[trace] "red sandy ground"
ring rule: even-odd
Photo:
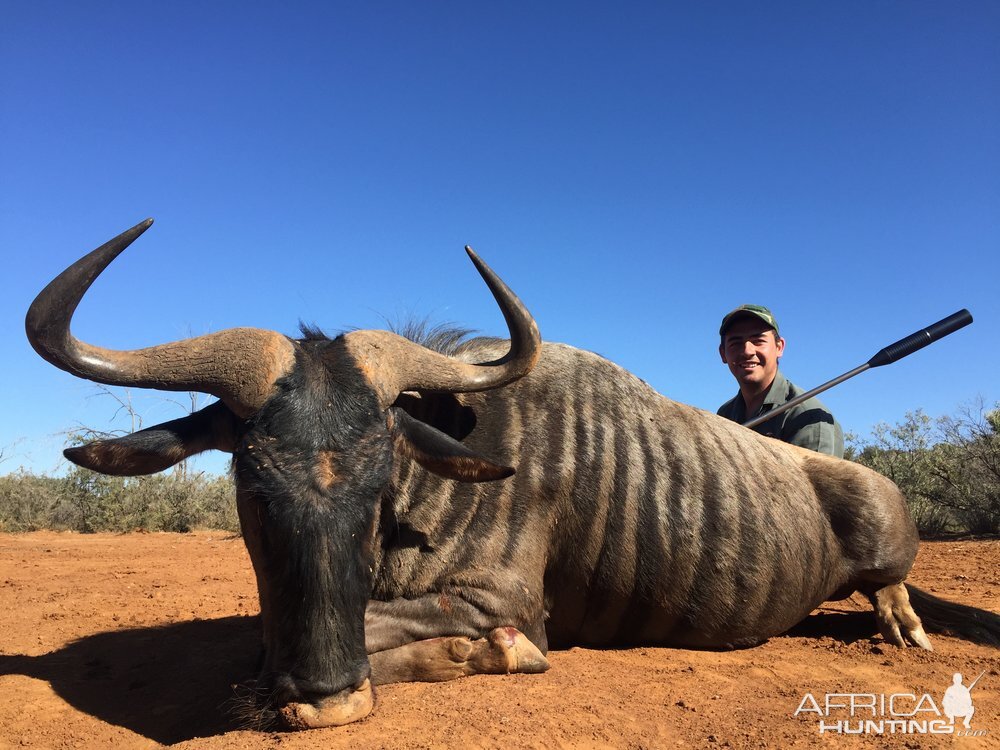
[[[374,715],[352,726],[296,733],[241,731],[225,711],[232,683],[252,675],[257,647],[256,591],[242,540],[222,533],[97,535],[45,533],[0,536],[0,748],[152,748],[171,743],[184,748],[607,748],[705,747],[709,748],[1000,747],[1000,651],[937,635],[934,653],[890,647],[872,633],[873,619],[860,599],[824,606],[792,633],[755,648],[730,653],[653,648],[610,650],[573,649],[550,654],[551,670],[543,675],[480,676],[439,684],[408,684],[381,687]],[[938,705],[956,670],[969,678],[986,671],[973,693],[977,711],[971,727],[988,734],[970,737],[908,735],[848,737],[819,733],[816,713],[793,715],[807,692],[822,702],[826,693],[929,693]],[[1000,541],[924,542],[910,579],[932,593],[995,611],[1000,603]]]

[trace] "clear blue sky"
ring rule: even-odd
[[[503,3],[413,2],[339,3],[4,2],[0,46],[0,307],[4,378],[0,470],[61,471],[62,432],[80,423],[105,430],[125,426],[112,399],[36,357],[24,338],[23,317],[32,297],[66,264],[149,215],[158,222],[95,284],[73,323],[78,337],[112,347],[137,347],[243,324],[294,333],[300,318],[325,328],[374,327],[410,314],[502,334],[504,322],[461,248],[472,244],[527,302],[545,337],[600,352],[641,376],[668,397],[714,411],[736,388],[717,351],[719,319],[743,301],[772,306],[788,342],[782,370],[801,387],[812,387],[865,361],[884,345],[966,306],[976,323],[899,363],[864,374],[824,396],[848,431],[865,434],[879,421],[896,422],[910,409],[945,414],[977,397],[999,400],[1000,4],[993,2],[796,2]],[[181,415],[181,407],[157,394],[134,393],[146,426]]]

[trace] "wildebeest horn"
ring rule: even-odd
[[[390,405],[402,391],[432,391],[453,393],[483,391],[509,384],[529,373],[536,364],[541,351],[541,338],[533,317],[516,295],[469,246],[467,252],[495,298],[506,320],[510,336],[510,348],[507,354],[495,361],[473,364],[440,354],[394,334],[382,331],[356,331],[348,334],[354,354],[363,370],[368,372],[385,406]]]
[[[177,391],[199,391],[217,396],[238,415],[245,418],[257,411],[270,396],[274,383],[291,368],[294,358],[294,344],[277,332],[250,328],[237,328],[171,343],[132,351],[118,351],[100,348],[80,341],[70,334],[70,321],[83,295],[101,272],[127,247],[154,222],[148,219],[96,249],[67,268],[38,295],[29,309],[25,322],[28,339],[39,355],[56,366],[80,377],[105,384]]]

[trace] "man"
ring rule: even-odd
[[[720,328],[720,356],[738,382],[740,390],[735,397],[721,406],[717,413],[731,420],[742,423],[768,412],[804,392],[779,373],[778,362],[784,351],[785,341],[780,335],[777,322],[769,309],[758,305],[744,305],[725,315]],[[844,453],[843,431],[831,413],[816,397],[810,399],[753,428],[757,432],[800,446],[841,458]]]

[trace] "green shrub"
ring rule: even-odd
[[[1000,534],[1000,406],[989,412],[979,403],[960,408],[958,415],[933,420],[921,411],[907,413],[902,421],[894,425],[878,424],[867,442],[851,437],[851,454],[854,459],[893,480],[903,491],[920,532],[925,535],[948,533]]]
[[[58,518],[60,522],[59,529],[65,521],[61,516],[60,507],[62,496],[62,480],[55,478],[22,472],[0,477],[0,531],[31,531],[53,527],[53,521]]]
[[[137,530],[186,532],[196,529],[238,530],[233,482],[228,477],[161,474],[145,477],[113,477],[74,467],[63,477],[40,476],[22,472],[0,478],[0,532],[21,532],[42,529],[69,530],[90,533],[102,531],[125,532]]]

